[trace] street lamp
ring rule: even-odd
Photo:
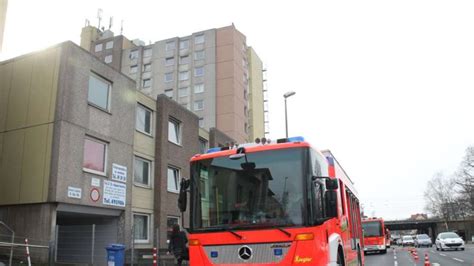
[[[283,95],[284,99],[285,107],[285,124],[286,134],[286,138],[288,138],[288,129],[287,112],[287,98],[296,94],[295,93],[294,91],[290,91],[288,92]]]

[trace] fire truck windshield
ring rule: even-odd
[[[365,221],[362,223],[364,234],[364,236],[367,237],[382,236],[383,234],[380,221],[366,222]]]
[[[209,231],[250,228],[297,226],[303,224],[305,204],[303,188],[306,173],[303,162],[307,150],[299,148],[254,152],[238,158],[220,157],[195,161],[191,168],[191,231]]]

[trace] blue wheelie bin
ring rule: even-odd
[[[107,253],[107,265],[110,266],[124,266],[125,260],[125,245],[119,244],[111,244],[106,247]]]

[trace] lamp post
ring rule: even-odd
[[[285,109],[285,124],[286,134],[286,138],[288,138],[288,128],[287,111],[287,98],[296,94],[295,93],[294,91],[290,91],[288,92],[283,95],[284,99]]]

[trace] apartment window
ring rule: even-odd
[[[204,84],[202,83],[198,84],[195,84],[194,87],[194,93],[203,93],[204,91]]]
[[[199,34],[201,35],[196,35],[194,39],[194,43],[196,44],[200,44],[205,42],[205,38],[204,34]]]
[[[248,114],[248,109],[245,105],[244,108],[244,116],[246,116],[247,118]]]
[[[172,231],[173,225],[178,224],[179,226],[179,217],[169,216],[167,218],[167,240],[170,240]]]
[[[164,76],[164,82],[172,82],[173,80],[173,73],[171,72],[169,73],[165,73]]]
[[[168,134],[168,140],[176,144],[181,144],[181,123],[178,121],[174,119],[170,119],[169,121]]]
[[[198,77],[199,76],[203,76],[204,74],[204,67],[196,67],[194,70],[194,76]]]
[[[132,50],[130,53],[130,59],[137,59],[139,54],[138,55],[138,50]]]
[[[130,66],[130,73],[132,74],[137,72],[138,68],[138,66],[137,65],[134,65]]]
[[[173,41],[169,41],[171,42],[167,42],[165,46],[165,50],[168,51],[174,50],[175,48],[175,42]]]
[[[179,169],[174,167],[168,166],[167,177],[168,182],[167,185],[168,191],[173,192],[179,192],[180,176],[180,171]]]
[[[150,239],[149,240],[150,219],[150,215],[146,214],[140,214],[134,213],[133,216],[134,242],[139,243],[148,243]]]
[[[151,67],[152,67],[151,63],[146,63],[148,64],[144,64],[143,68],[143,72],[147,72],[151,71]]]
[[[151,87],[151,83],[152,83],[151,79],[143,79],[143,82],[142,87],[145,88]]]
[[[114,44],[114,42],[112,41],[108,41],[106,44],[106,49],[112,49]]]
[[[165,59],[165,66],[169,66],[174,65],[174,57],[169,57]]]
[[[189,71],[182,71],[180,72],[179,73],[179,80],[181,81],[188,80],[189,78]]]
[[[188,64],[189,62],[189,55],[183,55],[185,56],[180,56],[180,64]]]
[[[179,45],[180,49],[188,49],[189,47],[189,40],[182,40]]]
[[[109,97],[111,86],[111,82],[108,81],[95,75],[91,74],[89,78],[88,101],[91,104],[106,110],[109,110]]]
[[[151,161],[143,158],[137,157],[135,157],[134,164],[134,183],[146,186],[150,186],[151,168]]]
[[[102,42],[101,44],[96,44],[95,47],[95,52],[99,52],[102,51],[103,46]]]
[[[152,111],[149,109],[140,104],[137,105],[136,118],[136,129],[141,132],[151,135],[152,133],[151,124],[152,126]]]
[[[87,137],[84,142],[83,166],[83,169],[86,171],[102,175],[105,175],[106,171],[107,149],[107,145],[105,142],[95,139]]]
[[[200,149],[200,153],[202,154],[206,153],[206,152],[208,148],[208,142],[207,140],[203,138],[199,138]]]
[[[248,124],[246,123],[244,123],[244,132],[247,133],[248,133]]]
[[[203,128],[204,126],[204,118],[199,118],[198,124],[200,128]]]
[[[148,49],[144,49],[144,51],[143,56],[146,57],[150,57],[152,54],[152,48],[146,48]]]
[[[178,97],[184,97],[188,96],[188,92],[189,88],[187,87],[183,87],[185,88],[179,88],[178,93]]]
[[[200,60],[205,59],[205,51],[203,50],[199,51],[196,51],[194,54],[194,59],[196,60]]]
[[[194,109],[195,111],[202,110],[203,110],[203,100],[197,100],[195,101],[194,102]]]
[[[169,89],[165,90],[165,93],[164,93],[168,98],[172,99],[173,97],[173,89]]]
[[[106,56],[105,57],[104,62],[107,63],[107,64],[112,62],[112,55],[108,55]]]

